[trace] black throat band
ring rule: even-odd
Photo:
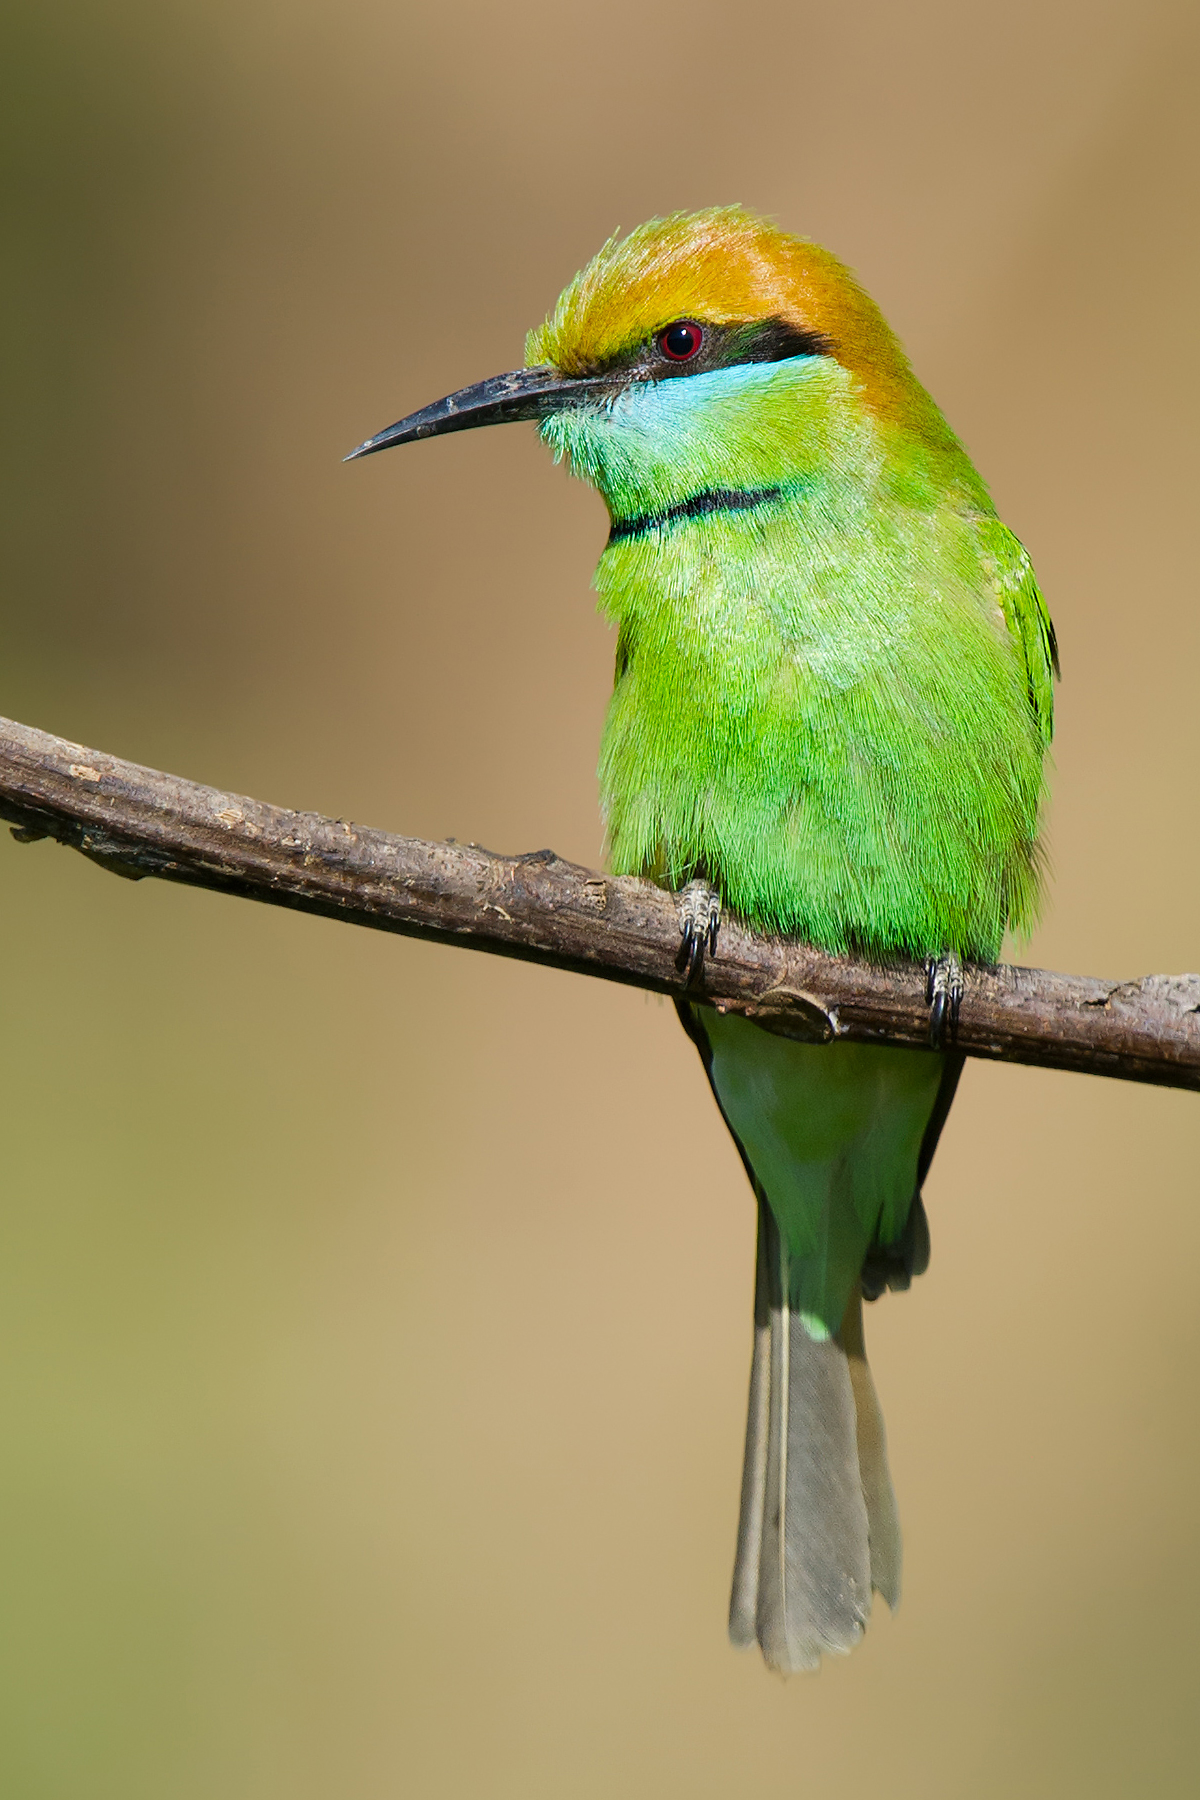
[[[632,538],[639,537],[683,521],[719,512],[747,512],[786,498],[794,491],[790,484],[753,490],[716,489],[705,491],[656,513],[648,513],[612,521],[608,540],[609,545]]]

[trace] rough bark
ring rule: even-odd
[[[23,842],[52,837],[126,877],[153,876],[416,937],[479,949],[674,995],[684,986],[676,965],[680,941],[675,899],[647,882],[601,874],[563,861],[548,850],[509,856],[454,842],[431,843],[271,805],[144,768],[12,722],[0,720],[0,812]],[[1157,976],[1118,983],[1003,965],[967,968],[956,1043],[971,1055],[1187,1088],[1200,1088],[1200,975]],[[921,966],[833,957],[797,943],[760,936],[726,918],[717,949],[689,988],[693,997],[744,1014],[787,1036],[928,1045],[929,1019]]]

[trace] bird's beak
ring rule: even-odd
[[[344,460],[349,461],[401,444],[445,433],[508,422],[543,419],[551,413],[613,392],[613,382],[597,377],[568,377],[552,366],[545,365],[502,374],[466,387],[413,413],[360,444]]]

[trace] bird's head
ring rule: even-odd
[[[652,220],[623,239],[613,237],[564,291],[547,320],[528,335],[525,368],[475,384],[409,416],[357,447],[352,458],[448,431],[518,420],[537,420],[551,447],[603,493],[615,521],[708,494],[757,490],[804,477],[825,458],[837,458],[839,436],[867,428],[883,443],[897,434],[935,458],[961,459],[957,442],[915,377],[895,336],[850,272],[829,252],[735,206]]]

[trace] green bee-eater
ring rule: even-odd
[[[688,956],[716,951],[720,904],[762,930],[792,934],[829,951],[931,959],[934,1049],[794,1042],[702,1004],[679,1005],[758,1199],[759,1245],[750,1407],[729,1632],[782,1672],[817,1666],[822,1652],[848,1651],[862,1634],[875,1589],[894,1607],[900,1591],[900,1538],[880,1412],[863,1350],[862,1300],[908,1284],[929,1260],[921,1187],[961,1069],[961,1055],[940,1049],[959,994],[957,958],[994,962],[1007,926],[1029,927],[1038,891],[1037,835],[1057,657],[1051,624],[1024,550],[997,517],[985,487],[873,303],[833,255],[735,207],[659,219],[605,245],[527,341],[526,368],[469,387],[379,433],[354,456],[455,429],[533,418],[553,451],[603,494],[612,523],[596,579],[603,609],[618,625],[616,676],[599,762],[612,869],[678,889]]]

